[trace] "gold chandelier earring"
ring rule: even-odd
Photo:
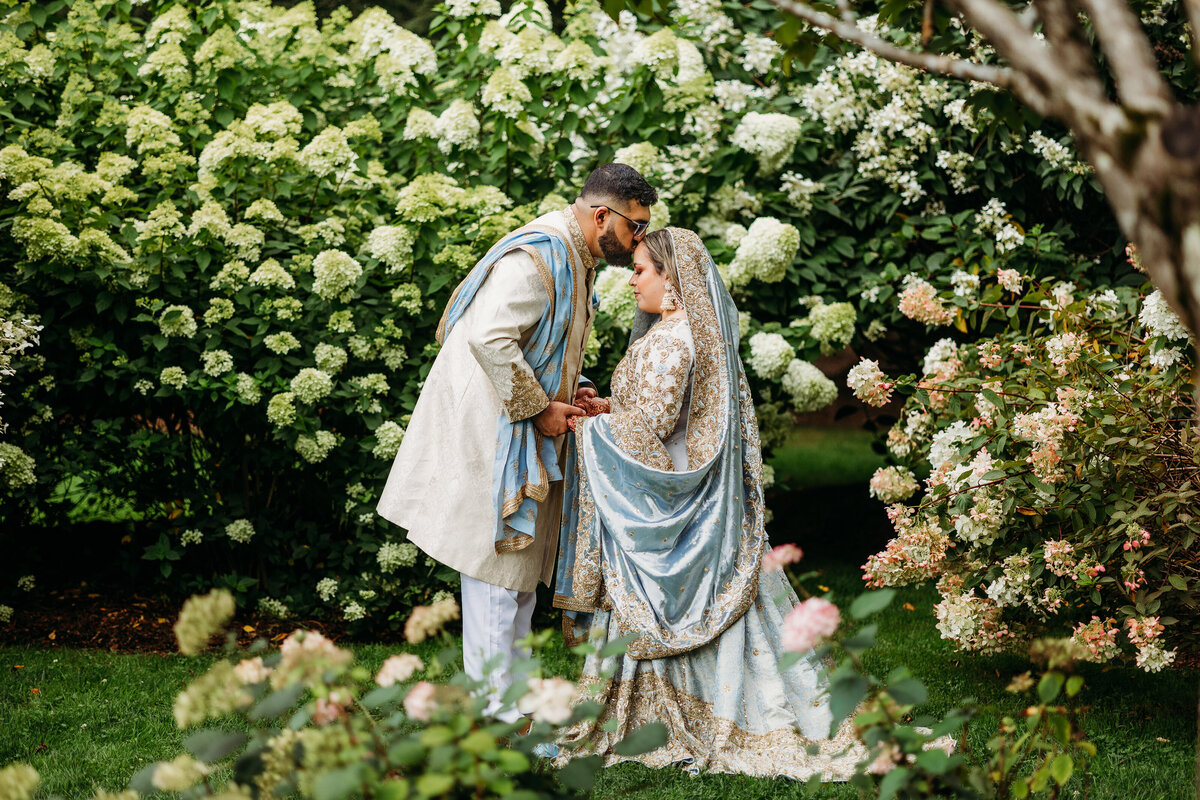
[[[682,307],[683,301],[679,293],[674,286],[668,283],[661,303],[661,312],[667,312]]]

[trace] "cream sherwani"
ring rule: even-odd
[[[383,517],[408,530],[408,539],[432,558],[478,581],[521,592],[532,592],[539,582],[553,582],[562,504],[562,481],[552,483],[548,498],[538,506],[534,542],[524,549],[498,553],[495,546],[497,512],[492,498],[493,470],[497,444],[497,420],[502,412],[515,421],[535,416],[552,400],[572,402],[579,381],[583,352],[593,322],[592,291],[595,264],[573,212],[570,208],[542,216],[530,224],[559,231],[570,250],[575,287],[574,306],[560,391],[547,398],[521,351],[548,307],[549,298],[544,281],[531,257],[518,249],[501,258],[445,341],[427,377],[377,508]],[[562,436],[554,442],[564,471]]]

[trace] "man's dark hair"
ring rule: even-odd
[[[584,200],[627,202],[635,200],[645,207],[651,206],[658,201],[657,191],[631,166],[618,163],[608,163],[600,166],[589,175],[580,195]]]

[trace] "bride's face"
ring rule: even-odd
[[[667,285],[665,273],[657,271],[650,256],[648,247],[644,244],[640,244],[633,253],[633,274],[628,283],[633,288],[638,307],[646,313],[657,314],[662,312],[661,306]]]

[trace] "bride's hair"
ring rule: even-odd
[[[679,291],[683,288],[680,285],[672,234],[667,229],[660,229],[647,234],[643,241],[657,273],[661,275],[665,273],[669,284]]]

